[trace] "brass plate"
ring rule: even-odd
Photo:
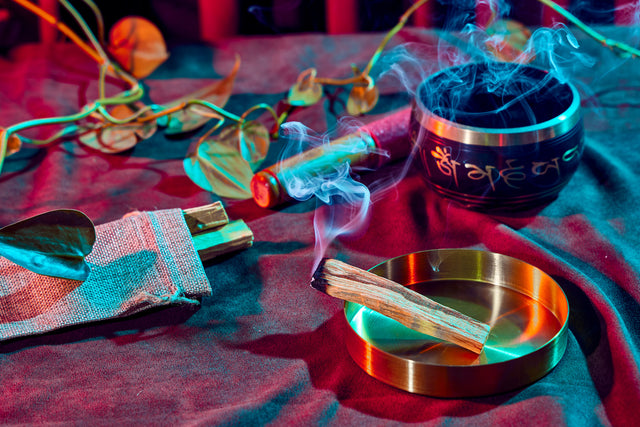
[[[491,325],[491,332],[485,347],[480,355],[412,330],[366,307],[352,303],[345,303],[345,314],[348,325],[346,341],[348,350],[355,362],[370,375],[390,385],[415,393],[441,397],[467,397],[494,394],[511,390],[530,384],[545,375],[559,362],[566,348],[569,311],[567,298],[558,284],[540,269],[514,258],[490,252],[466,249],[440,249],[409,254],[389,260],[369,270],[405,285],[443,304]]]

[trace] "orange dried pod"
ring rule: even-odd
[[[108,51],[124,69],[128,71],[136,78],[144,78],[150,74],[168,58],[167,48],[163,37],[159,29],[152,23],[144,18],[132,16],[123,18],[116,23],[110,30]]]
[[[369,84],[367,85],[358,84],[354,85],[350,93],[347,103],[347,112],[351,115],[355,116],[368,113],[370,111],[376,106],[379,98],[379,92],[377,87],[369,76],[366,76]]]
[[[9,136],[7,141],[6,156],[9,156],[17,152],[21,149],[22,143],[21,139],[17,135],[13,134]],[[6,130],[0,126],[0,138],[3,137]]]
[[[295,106],[309,106],[314,104],[322,98],[323,94],[323,86],[315,80],[317,72],[315,68],[310,68],[305,70],[299,75],[295,84],[290,89],[287,100],[290,105]]]

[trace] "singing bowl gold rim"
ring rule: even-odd
[[[494,363],[485,355],[485,361],[467,365],[428,362],[415,360],[412,355],[400,355],[387,352],[360,335],[354,327],[354,316],[364,308],[357,304],[346,302],[344,312],[347,324],[346,345],[351,357],[368,374],[392,386],[414,393],[446,398],[482,396],[501,393],[525,386],[543,377],[559,362],[566,348],[568,329],[569,307],[567,298],[559,285],[548,275],[538,268],[515,258],[491,252],[471,249],[439,249],[408,254],[388,260],[370,269],[374,273],[406,285],[451,280],[497,286],[503,291],[513,291],[524,298],[528,298],[547,309],[557,320],[557,327],[551,326],[552,338],[531,350]],[[435,259],[439,264],[436,272],[432,267]]]
[[[568,133],[580,122],[582,115],[580,106],[581,100],[580,94],[574,85],[569,82],[562,82],[562,89],[569,92],[571,96],[571,100],[562,113],[548,120],[533,125],[509,128],[505,127],[491,128],[466,125],[450,121],[432,112],[424,104],[421,93],[427,90],[426,84],[440,75],[447,73],[454,73],[458,69],[462,69],[476,65],[472,63],[453,67],[443,70],[432,75],[419,86],[417,95],[414,99],[413,108],[414,119],[426,130],[442,138],[472,146],[488,146],[497,147],[512,146],[541,143]],[[529,65],[517,65],[504,63],[505,65],[547,73],[543,70]]]

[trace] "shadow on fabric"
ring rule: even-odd
[[[159,336],[176,336],[175,328],[187,321],[199,310],[199,306],[182,305],[178,306],[154,308],[122,319],[115,319],[72,326],[44,334],[12,339],[0,343],[0,354],[9,354],[35,347],[53,345],[62,345],[99,339],[109,339],[117,345],[125,345],[149,340]]]
[[[569,328],[574,335],[587,361],[589,371],[599,396],[603,402],[611,391],[613,384],[613,363],[610,350],[610,344],[606,334],[606,325],[603,319],[582,289],[570,281],[561,277],[553,277],[559,283],[566,295],[570,305]]]
[[[361,370],[350,357],[343,341],[347,326],[342,312],[339,312],[313,331],[299,334],[278,334],[266,336],[253,341],[237,344],[226,344],[230,347],[269,357],[304,360],[307,366],[312,384],[317,389],[331,390],[341,405],[352,408],[362,413],[384,419],[402,422],[424,422],[440,418],[444,416],[468,417],[491,411],[500,405],[514,398],[519,391],[489,397],[468,399],[442,399],[413,394],[389,386],[371,377]]]

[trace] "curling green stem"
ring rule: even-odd
[[[276,132],[282,124],[286,120],[290,113],[289,109],[288,111],[284,111],[277,119],[276,124]]]
[[[143,114],[151,110],[151,106],[146,106],[134,112],[131,116],[121,119],[116,118],[111,115],[101,104],[97,109],[97,110],[105,119],[111,123],[116,124],[126,124],[131,122],[139,118]]]
[[[101,67],[113,68],[117,75],[131,85],[131,89],[123,93],[110,98],[105,98],[104,93],[104,80],[106,76],[106,71],[103,75],[102,69],[100,76],[101,79],[99,83],[101,92],[99,102],[104,105],[110,105],[135,102],[143,96],[144,92],[138,81],[127,73],[112,64],[102,46],[91,30],[86,22],[73,6],[66,0],[59,0],[62,5],[66,8],[80,26],[86,36],[87,37],[102,60]]]
[[[186,156],[187,158],[192,157],[197,154],[199,148],[201,144],[203,144],[206,140],[208,138],[217,130],[224,124],[224,118],[219,118],[218,122],[200,137],[197,143],[193,149],[188,152]]]
[[[371,80],[367,78],[371,70],[378,60],[386,46],[393,36],[403,28],[411,15],[420,7],[430,0],[418,0],[408,9],[403,13],[398,22],[385,36],[371,58],[363,72],[353,77],[345,79],[335,79],[318,77],[313,79],[316,82],[322,84],[339,86],[351,84],[361,84],[366,83],[370,86]]]
[[[128,104],[132,103],[141,99],[144,94],[144,89],[140,84],[136,82],[131,90],[125,91],[113,97],[103,98],[95,101],[102,105],[109,105]]]
[[[224,124],[224,118],[220,118],[217,123],[213,126],[203,135],[201,136],[196,145],[198,146],[201,144],[208,138],[217,130]]]
[[[268,111],[272,116],[276,122],[278,121],[278,117],[276,112],[275,111],[271,106],[267,104],[262,103],[253,106],[244,112],[242,116],[241,115],[241,120],[244,122],[249,115],[253,112],[260,109],[264,109]]]
[[[264,109],[268,111],[271,115],[274,120],[274,125],[273,130],[269,132],[272,137],[277,137],[278,132],[281,122],[275,110],[271,106],[267,104],[262,103],[253,106],[244,112],[241,117],[242,121],[241,123],[246,123],[246,118],[253,112],[260,109]]]
[[[538,0],[539,2],[555,11],[577,27],[587,35],[610,49],[617,54],[624,52],[634,57],[640,57],[640,50],[632,47],[622,42],[607,38],[584,23],[578,18],[551,0]]]
[[[186,105],[186,101],[177,105],[170,107],[164,107],[154,104],[150,106],[151,110],[155,113],[142,117],[138,118],[138,122],[148,122],[175,112],[182,110]]]
[[[367,77],[371,71],[371,70],[381,55],[383,51],[390,39],[404,27],[406,23],[409,18],[417,9],[429,1],[427,0],[419,0],[414,3],[410,8],[406,10],[404,14],[400,17],[399,21],[385,36],[378,48],[377,48],[362,74]]]
[[[80,26],[86,36],[93,46],[95,50],[105,62],[109,62],[108,56],[106,54],[99,41],[98,41],[86,22],[73,6],[66,0],[59,0],[60,2],[67,10],[73,17]]]
[[[102,14],[100,10],[93,0],[82,0],[93,12],[96,20],[97,30],[98,35],[97,38],[100,44],[104,44],[105,40],[105,36],[104,21]]]
[[[27,0],[13,0],[13,1],[27,10],[33,13],[46,22],[55,27],[65,35],[71,39],[76,45],[98,63],[103,63],[104,59],[93,49],[88,45],[76,34],[67,26],[63,23],[58,21],[56,17],[48,13],[38,6]]]
[[[351,84],[363,83],[366,79],[361,75],[356,76],[344,79],[336,79],[319,77],[314,79],[314,81],[320,84],[326,85],[341,86]]]
[[[105,82],[106,80],[106,74],[108,67],[106,64],[102,64],[99,68],[99,95],[100,99],[104,99],[106,96]]]
[[[226,118],[236,122],[242,122],[243,120],[242,118],[223,109],[210,102],[198,99],[186,101],[186,105],[200,105],[210,109],[213,111]]]
[[[99,108],[99,103],[92,103],[85,106],[80,112],[71,115],[39,119],[35,119],[16,124],[7,128],[6,133],[7,136],[29,128],[46,125],[50,125],[68,123],[77,121],[87,117]]]
[[[93,103],[84,107],[82,111],[73,115],[40,119],[35,119],[16,124],[5,129],[5,131],[0,139],[0,171],[1,173],[8,146],[9,137],[13,134],[26,129],[34,127],[46,125],[68,123],[83,119],[91,114],[99,108],[99,104]]]
[[[26,143],[38,146],[42,146],[47,145],[62,138],[66,136],[72,135],[78,131],[79,127],[74,125],[72,125],[64,128],[58,132],[46,139],[42,140],[38,140],[27,138],[23,136],[19,137]]]
[[[4,159],[6,155],[9,137],[10,135],[8,131],[4,131],[0,139],[0,172],[1,172],[4,161]]]
[[[198,100],[190,100],[168,108],[154,104],[145,106],[130,116],[121,119],[113,117],[102,104],[98,106],[97,111],[108,121],[113,124],[127,124],[135,121],[139,123],[147,122],[181,110],[185,108],[190,104],[196,104],[204,106],[214,111],[219,116],[223,116],[237,122],[242,122],[249,113],[259,108],[268,109],[277,121],[276,114],[272,107],[266,104],[260,104],[253,107],[240,117],[226,111],[206,101]],[[155,111],[151,115],[142,116],[149,111]],[[216,128],[220,126],[220,122]]]

